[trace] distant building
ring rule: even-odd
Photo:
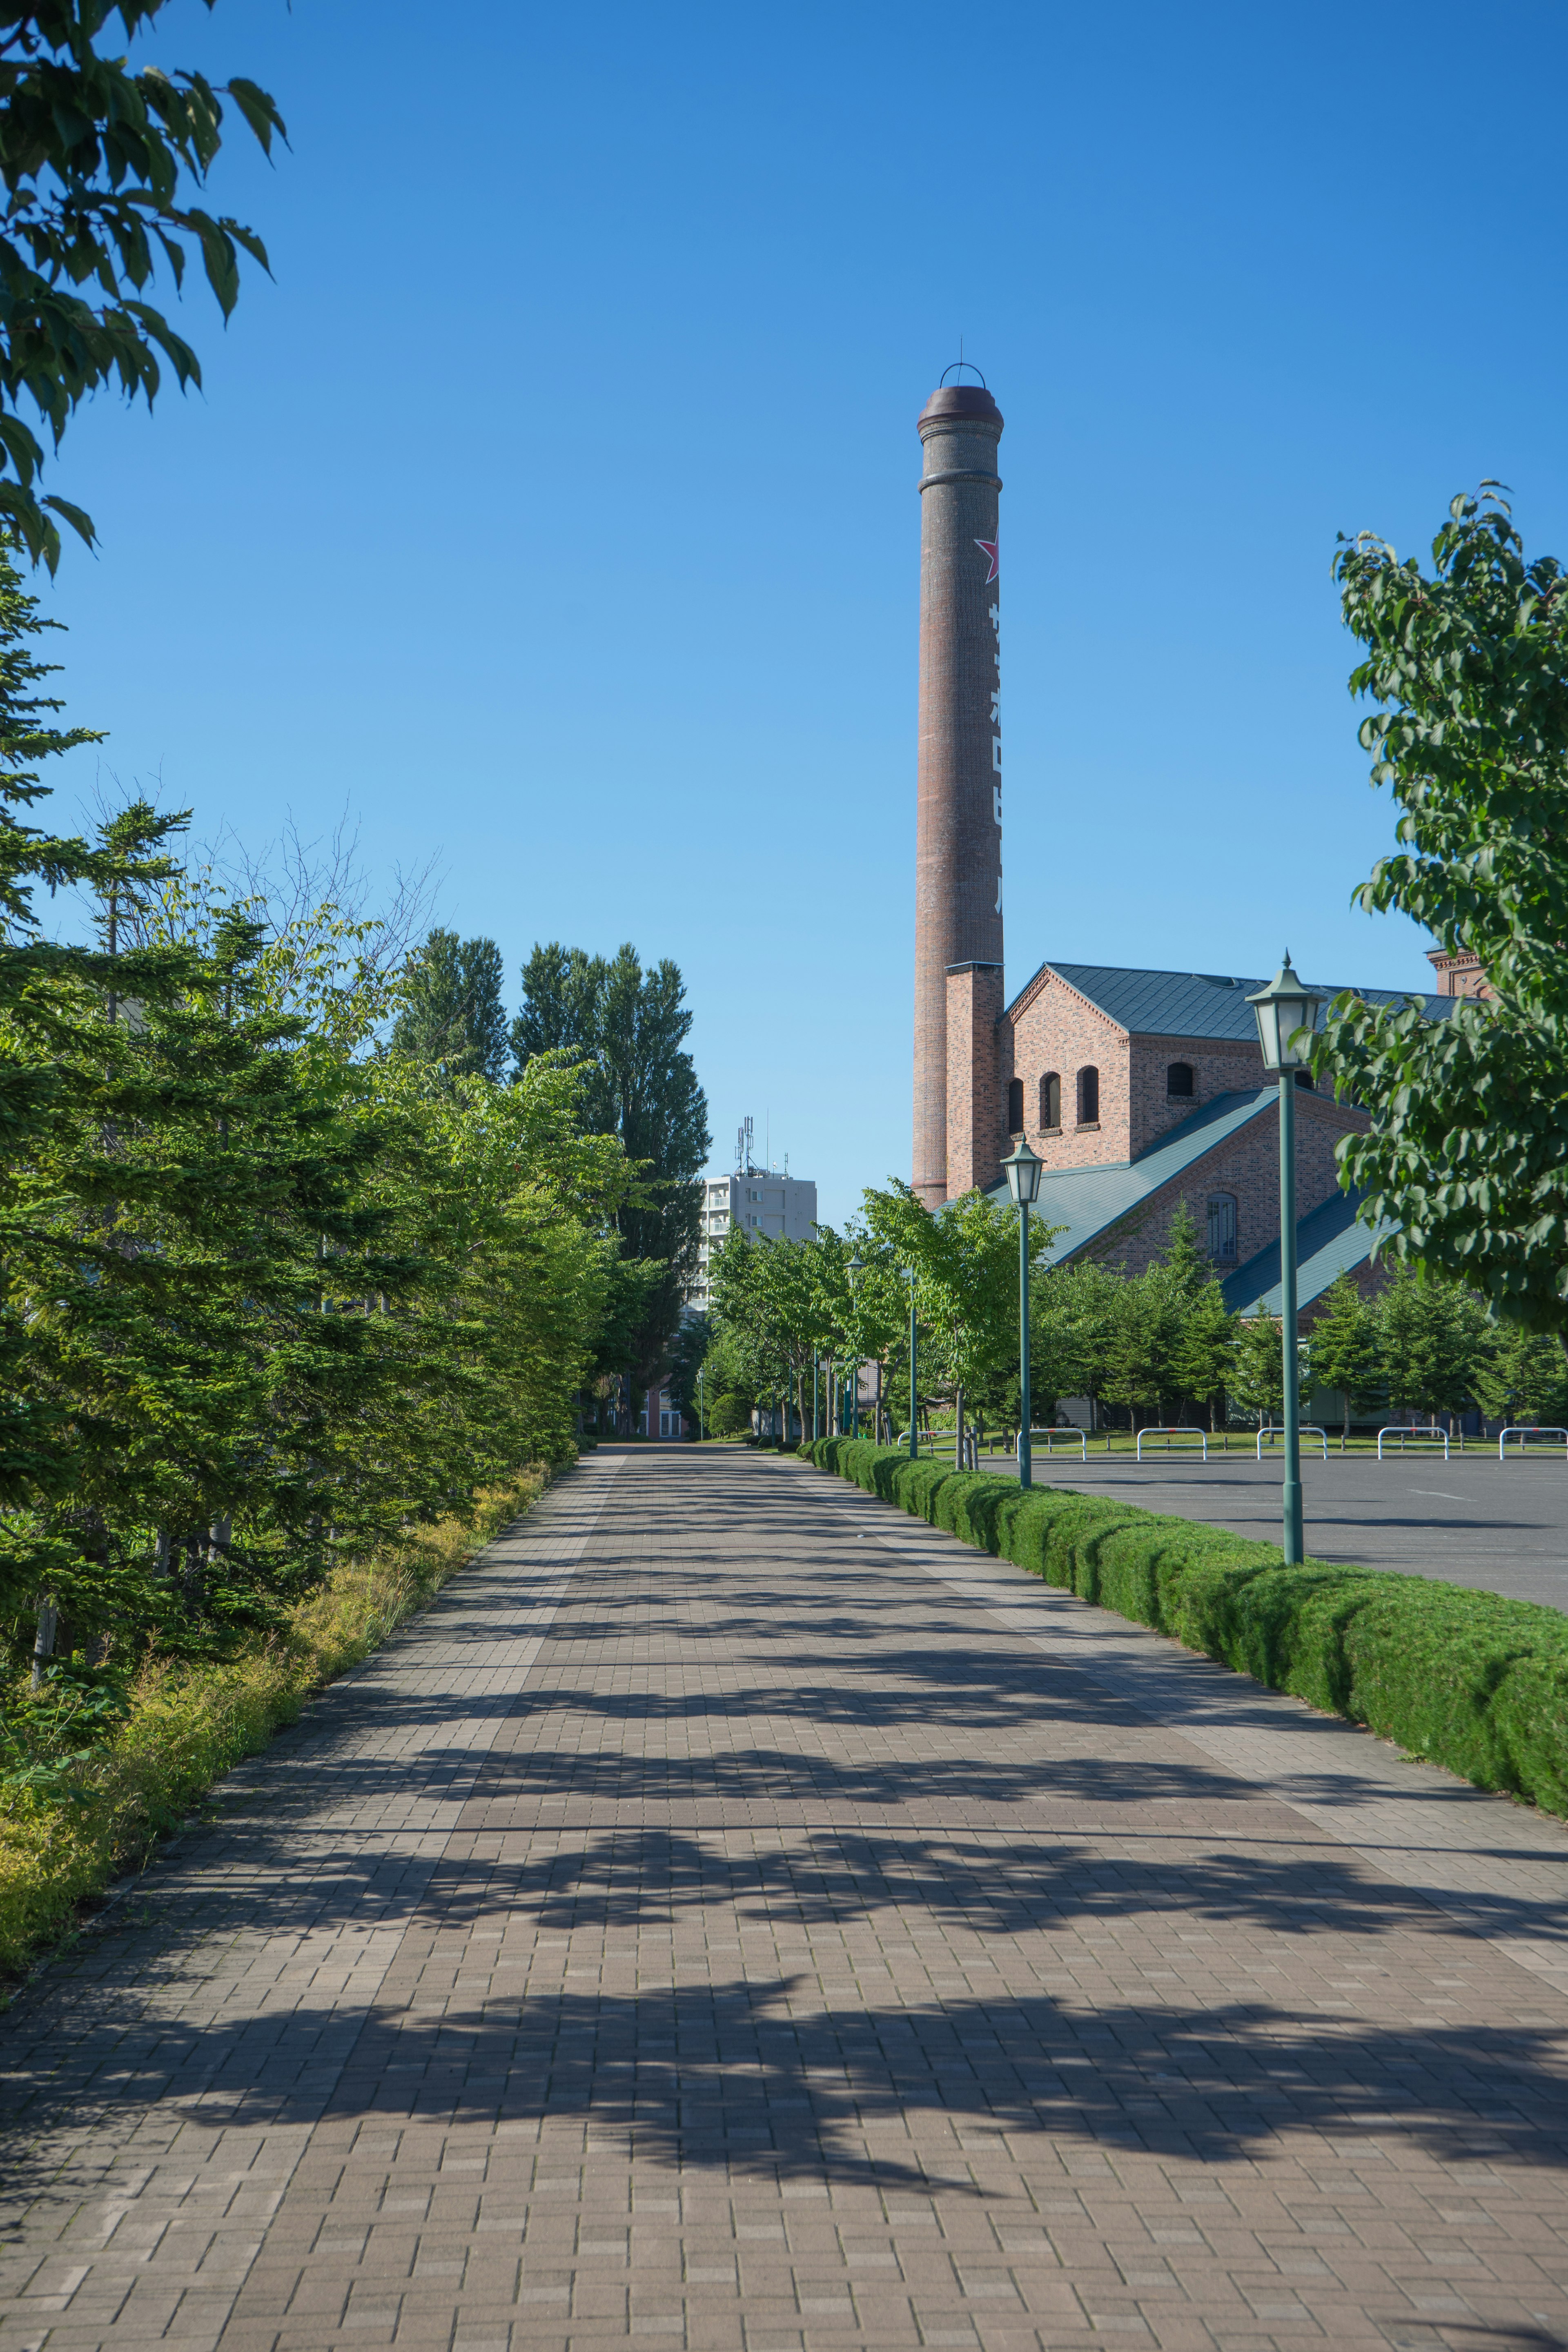
[[[710,1304],[710,1253],[721,1244],[734,1223],[753,1235],[798,1241],[810,1238],[816,1227],[817,1210],[816,1181],[752,1166],[749,1158],[734,1174],[703,1179],[698,1276],[686,1296],[689,1307],[705,1312]]]
[[[1437,980],[1438,993],[1445,996],[1462,996],[1489,1000],[1495,996],[1479,956],[1467,950],[1452,953],[1436,950],[1427,951],[1427,959],[1434,966]]]
[[[1037,1213],[1058,1230],[1047,1256],[1057,1265],[1087,1255],[1140,1272],[1164,1250],[1178,1209],[1190,1211],[1232,1311],[1279,1310],[1278,1084],[1264,1072],[1249,994],[1263,984],[1258,978],[1045,962],[973,1046],[955,1038],[955,1051],[983,1052],[992,1085],[958,1099],[947,1139],[949,1169],[1005,1201],[999,1160],[1005,1138],[1022,1133],[1045,1160]],[[1298,1080],[1297,1163],[1299,1297],[1305,1320],[1341,1272],[1369,1291],[1383,1280],[1369,1260],[1374,1235],[1357,1216],[1358,1197],[1339,1189],[1336,1146],[1343,1136],[1366,1130],[1366,1113],[1315,1087],[1305,1070]],[[1372,1005],[1416,1003],[1434,1020],[1453,1013],[1455,997],[1361,987],[1352,992]],[[1326,1003],[1339,989],[1325,983],[1319,992]]]

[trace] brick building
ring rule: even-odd
[[[1062,964],[1043,963],[978,1044],[994,1076],[989,1095],[958,1106],[948,1148],[950,1168],[1005,1199],[999,1160],[1020,1132],[1045,1160],[1038,1214],[1063,1230],[1049,1254],[1058,1262],[1087,1253],[1140,1270],[1163,1250],[1178,1206],[1191,1210],[1233,1309],[1279,1302],[1278,1082],[1264,1074],[1249,993],[1265,984],[1260,978]],[[1297,1168],[1301,1306],[1305,1311],[1342,1270],[1370,1285],[1371,1234],[1336,1180],[1339,1139],[1365,1126],[1364,1114],[1315,1088],[1306,1072],[1298,1076]],[[1401,992],[1358,988],[1355,993],[1377,1004],[1406,1002]],[[1452,1009],[1452,996],[1423,995],[1419,1000],[1435,1018]],[[952,1003],[969,1002],[962,974],[952,975]],[[1318,990],[1326,1003],[1340,988],[1327,983]]]
[[[1249,994],[1260,979],[1043,963],[1009,1003],[1004,971],[998,453],[1004,418],[987,388],[944,379],[918,418],[922,464],[912,1187],[930,1208],[973,1189],[1001,1192],[1000,1160],[1019,1132],[1045,1160],[1039,1213],[1063,1229],[1051,1253],[1058,1261],[1093,1253],[1138,1270],[1163,1249],[1178,1205],[1191,1208],[1234,1309],[1279,1304],[1278,1087],[1264,1076]],[[1303,1083],[1297,1126],[1300,1305],[1306,1312],[1342,1270],[1371,1286],[1371,1235],[1337,1184],[1335,1144],[1365,1118]],[[1489,993],[1477,958],[1433,951],[1438,992],[1417,998],[1434,1018],[1446,1016],[1458,998]],[[1398,992],[1357,990],[1368,1002],[1407,1002]]]

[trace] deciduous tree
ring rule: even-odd
[[[215,216],[198,201],[223,143],[226,96],[267,153],[285,129],[274,100],[253,81],[237,77],[216,88],[203,73],[147,65],[139,70],[100,47],[111,16],[131,42],[163,11],[163,0],[48,0],[0,10],[0,173],[7,195],[0,229],[0,510],[34,562],[58,562],[58,515],[90,544],[94,527],[80,508],[37,488],[45,452],[24,411],[39,420],[56,446],[80,403],[110,386],[153,405],[169,367],[181,387],[202,383],[197,354],[147,297],[163,268],[177,292],[194,254],[226,319],[238,298],[241,252],[266,268],[267,253],[258,234],[227,215]]]
[[[1568,959],[1563,946],[1568,895],[1568,583],[1554,558],[1528,559],[1508,509],[1486,484],[1479,497],[1457,497],[1433,545],[1430,572],[1370,534],[1342,544],[1335,566],[1347,625],[1368,650],[1350,686],[1378,706],[1360,728],[1375,784],[1390,786],[1398,810],[1398,850],[1380,862],[1358,896],[1367,909],[1407,914],[1448,950],[1479,955],[1495,996],[1489,1002],[1459,1000],[1447,1020],[1431,1020],[1420,1007],[1373,1008],[1347,994],[1334,1000],[1312,1054],[1314,1070],[1371,1111],[1371,1129],[1339,1145],[1343,1182],[1363,1188],[1362,1217],[1387,1228],[1386,1252],[1483,1295],[1500,1316],[1568,1339]]]

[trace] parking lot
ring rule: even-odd
[[[1568,1609],[1568,1465],[1561,1454],[1498,1460],[1495,1451],[1442,1457],[1441,1451],[1378,1460],[1367,1455],[1302,1459],[1306,1548],[1311,1558],[1418,1573]],[[1114,1494],[1153,1510],[1173,1512],[1268,1540],[1278,1537],[1281,1465],[1277,1454],[1260,1462],[1235,1452],[1203,1462],[1195,1454],[1159,1454],[1136,1465],[1127,1454],[1098,1455],[1091,1450],[1086,1462],[1059,1451],[1050,1461],[1036,1453],[1035,1484]]]

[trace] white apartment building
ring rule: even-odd
[[[710,1305],[710,1251],[721,1244],[734,1223],[754,1234],[798,1240],[809,1239],[816,1223],[816,1187],[814,1181],[747,1165],[731,1175],[704,1178],[698,1276],[687,1296],[687,1304],[695,1310],[706,1311]]]

